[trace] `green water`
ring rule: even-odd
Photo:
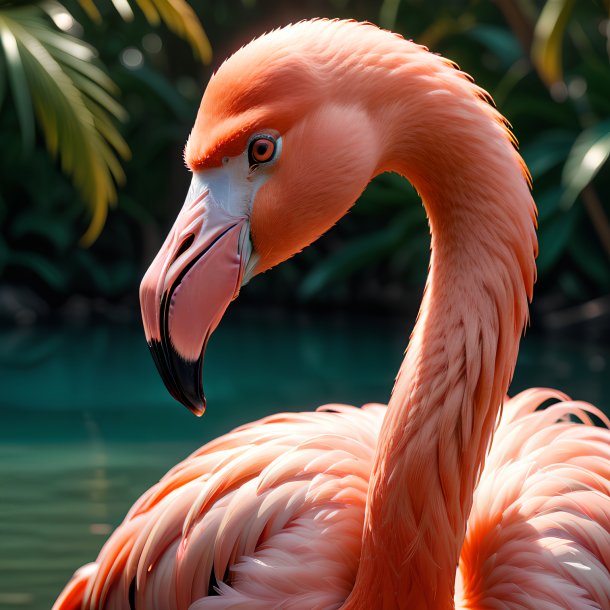
[[[400,322],[350,318],[323,319],[247,314],[227,318],[211,340],[203,373],[209,409],[201,421],[170,399],[157,376],[139,327],[115,326],[75,329],[0,329],[0,609],[47,609],[75,568],[93,559],[111,530],[118,524],[132,502],[171,466],[206,441],[242,423],[279,410],[309,409],[328,402],[361,403],[387,400],[410,329]],[[610,411],[610,348],[542,338],[530,335],[523,342],[512,391],[533,385],[557,387]]]

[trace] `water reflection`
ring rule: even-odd
[[[374,321],[356,318],[318,319],[242,314],[228,318],[212,339],[206,359],[205,376],[209,410],[201,421],[171,400],[157,376],[139,327],[118,326],[72,329],[25,329],[0,331],[0,490],[0,608],[46,609],[76,566],[93,559],[111,529],[115,527],[136,497],[172,465],[202,443],[239,424],[279,410],[309,409],[327,402],[361,403],[387,400],[410,329],[398,321]],[[522,345],[513,391],[534,385],[557,387],[610,411],[610,349],[598,346],[577,344],[529,335]]]

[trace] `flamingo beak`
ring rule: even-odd
[[[214,197],[214,187],[194,177],[185,202],[165,242],[143,278],[140,288],[140,301],[145,335],[155,363],[170,394],[199,417],[204,413],[206,404],[201,377],[204,353],[208,339],[217,326],[229,304],[238,294],[251,253],[248,218],[244,216],[230,214],[228,205]]]

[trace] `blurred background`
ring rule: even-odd
[[[602,0],[383,0],[275,0],[75,0],[40,2],[0,0],[0,608],[47,608],[77,566],[92,559],[132,502],[171,466],[203,442],[239,424],[278,410],[309,409],[326,402],[386,402],[415,317],[427,271],[429,242],[425,217],[415,192],[398,176],[382,175],[370,185],[359,204],[327,236],[281,267],[257,278],[243,290],[209,344],[204,375],[210,408],[201,422],[172,401],[157,376],[139,323],[138,284],[182,204],[191,177],[182,162],[182,151],[208,78],[223,59],[263,31],[300,19],[321,16],[368,20],[395,31],[453,59],[494,97],[497,107],[510,120],[534,179],[534,195],[539,207],[539,274],[530,329],[523,343],[512,392],[532,385],[556,387],[610,411],[610,5]]]

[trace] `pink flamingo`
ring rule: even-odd
[[[255,40],[226,61],[210,81],[186,150],[186,162],[193,172],[192,186],[176,223],[141,284],[141,299],[145,331],[158,367],[173,395],[199,414],[204,408],[200,371],[206,341],[242,284],[307,246],[346,213],[372,177],[387,170],[401,173],[419,189],[433,233],[430,272],[418,319],[388,406],[329,406],[312,413],[279,414],[242,427],[210,443],[175,467],[137,502],[103,548],[96,562],[80,569],[55,604],[54,609],[350,609],[532,609],[541,610],[610,608],[610,432],[591,424],[590,413],[608,421],[594,408],[540,388],[506,399],[535,278],[536,215],[527,172],[503,118],[489,105],[489,96],[452,63],[400,37],[365,23],[317,20],[289,26]],[[560,400],[545,410],[537,408],[548,399]]]

